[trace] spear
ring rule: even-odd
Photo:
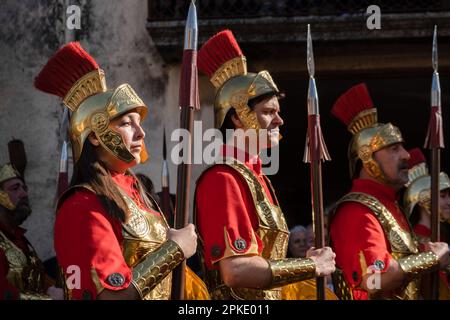
[[[175,213],[175,228],[179,229],[187,226],[189,215],[189,194],[191,170],[191,155],[192,143],[191,138],[193,131],[193,119],[194,109],[200,109],[198,90],[197,50],[197,41],[198,33],[196,9],[194,0],[191,0],[186,23],[185,32],[183,58],[181,70],[179,97],[179,105],[181,110],[180,123],[180,128],[187,130],[189,132],[187,144],[188,148],[182,149],[181,154],[183,161],[178,165],[177,180],[176,206]],[[172,299],[181,301],[184,297],[185,277],[184,271],[186,263],[184,260],[173,272],[172,291]]]
[[[440,149],[444,148],[443,127],[441,109],[441,93],[438,69],[438,58],[437,35],[437,26],[435,25],[433,37],[432,54],[432,63],[433,71],[431,91],[431,110],[427,134],[425,142],[425,148],[431,149],[431,241],[434,242],[439,241],[440,237],[439,222],[439,183],[440,161]],[[437,300],[439,296],[439,280],[438,271],[432,274],[431,290],[431,297],[433,300]]]
[[[325,160],[331,160],[323,138],[320,124],[319,105],[317,90],[314,77],[315,69],[312,42],[310,30],[310,26],[308,23],[307,38],[307,65],[309,76],[309,83],[307,103],[308,119],[308,129],[303,162],[310,162],[311,191],[312,211],[312,215],[315,238],[315,249],[324,247],[325,243],[324,228],[323,200],[321,162]],[[317,277],[316,281],[317,289],[317,300],[325,300],[325,281],[324,277]]]
[[[57,185],[56,202],[62,194],[68,187],[69,183],[68,178],[68,127],[70,119],[70,116],[68,108],[64,107],[63,115],[61,124],[60,129],[60,135],[63,139],[61,147],[60,162],[59,172]]]
[[[161,200],[162,210],[168,222],[171,223],[172,219],[172,206],[170,197],[169,176],[168,164],[166,158],[167,151],[166,146],[165,128],[164,127],[163,136],[163,160],[161,176],[162,192],[162,198]]]

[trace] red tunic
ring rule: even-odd
[[[218,269],[216,262],[229,256],[231,249],[233,255],[252,255],[261,254],[263,247],[262,241],[256,233],[259,223],[253,199],[247,184],[242,176],[229,166],[220,164],[214,166],[202,175],[197,183],[196,196],[196,221],[198,230],[204,246],[204,259],[208,268]],[[252,158],[245,153],[245,164],[253,173],[263,187],[270,202],[274,204],[271,194],[262,174],[262,166],[260,158],[256,156]],[[227,156],[233,156],[234,149],[226,145],[221,153]],[[241,245],[245,242],[245,248]]]
[[[368,299],[367,292],[361,289],[356,288],[360,283],[363,276],[370,272],[361,269],[374,265],[377,266],[380,272],[386,272],[391,258],[392,260],[390,245],[382,227],[373,213],[369,208],[359,203],[353,202],[344,202],[338,208],[331,224],[331,237],[333,250],[336,254],[336,265],[343,271],[345,279],[353,288],[353,296],[354,300]],[[410,229],[407,219],[399,207],[397,201],[397,195],[394,189],[374,181],[363,179],[354,179],[351,192],[362,192],[375,197],[390,211],[402,229],[410,233]]]
[[[55,249],[58,261],[65,273],[72,299],[95,299],[98,292],[94,280],[98,279],[100,286],[110,290],[121,290],[127,288],[132,280],[131,269],[127,264],[122,253],[123,238],[122,233],[122,223],[117,219],[111,217],[106,211],[95,194],[85,189],[79,189],[64,201],[57,213],[54,235]],[[144,207],[134,186],[134,178],[130,176],[121,174],[113,174],[112,178],[120,188],[124,191],[142,208],[154,214],[159,214]],[[117,272],[125,279],[121,285],[113,285],[108,281],[108,277]]]
[[[9,271],[9,265],[4,250],[0,249],[0,300],[7,299],[19,299],[19,295],[20,293],[19,289],[9,282],[7,278],[7,275]],[[13,232],[8,232],[6,227],[0,223],[0,231],[11,241],[20,249],[27,255],[29,254],[28,242],[24,235],[26,230],[18,226]]]

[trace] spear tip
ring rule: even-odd
[[[196,8],[194,0],[191,0],[191,1],[188,12],[186,23],[185,31],[185,35],[184,50],[197,50],[197,40],[198,34],[197,36],[198,31],[197,16]]]
[[[308,24],[307,27],[307,66],[310,77],[314,77],[315,72],[314,59],[313,51],[312,40],[310,29],[310,24]]]
[[[432,55],[432,62],[433,68],[436,72],[438,69],[438,57],[437,38],[437,25],[435,25],[434,28],[433,38]]]

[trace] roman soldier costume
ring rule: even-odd
[[[415,210],[418,207],[422,208],[426,214],[431,215],[431,179],[425,157],[419,148],[416,148],[409,151],[411,157],[409,163],[409,180],[404,195],[404,204],[406,212],[409,218],[416,214],[420,214],[421,213]],[[430,225],[423,224],[419,222],[412,226],[421,246],[430,241],[431,237],[431,230]],[[440,271],[440,289],[439,291],[441,300],[450,300],[450,288],[448,271]],[[439,189],[441,192],[450,188],[450,180],[448,176],[445,172],[440,172],[439,179]],[[444,221],[441,214],[441,226],[442,226],[449,222]]]
[[[126,220],[122,221],[110,215],[90,184],[74,185],[67,190],[59,200],[55,225],[55,248],[58,260],[66,280],[68,299],[95,299],[105,288],[111,290],[122,290],[133,284],[142,299],[170,299],[171,272],[184,258],[182,250],[175,242],[167,239],[168,225],[156,202],[150,199],[152,203],[151,209],[145,205],[137,190],[137,183],[135,177],[128,173],[109,172],[113,181],[117,186],[128,209]],[[35,85],[38,89],[61,97],[65,106],[72,111],[69,129],[73,152],[74,164],[80,159],[87,137],[93,132],[98,139],[102,147],[119,160],[128,163],[133,161],[134,157],[126,147],[120,134],[114,131],[109,125],[110,121],[132,110],[137,111],[143,120],[147,113],[147,107],[129,84],[123,84],[113,89],[108,89],[106,85],[105,74],[92,57],[77,43],[73,42],[64,46],[49,60],[35,80]],[[148,158],[144,144],[140,153],[142,163]],[[197,283],[191,279],[196,275],[189,271],[186,283]]]
[[[214,299],[251,299],[255,300],[292,298],[282,287],[288,284],[315,277],[315,263],[310,259],[286,259],[289,232],[273,188],[269,180],[262,172],[261,160],[258,155],[250,155],[235,147],[225,144],[221,151],[220,163],[210,167],[198,178],[195,199],[195,217],[201,245],[200,254],[210,295]],[[280,92],[267,70],[256,73],[247,72],[246,60],[231,31],[225,30],[212,37],[203,45],[198,54],[198,68],[208,76],[215,88],[214,112],[216,129],[222,127],[227,114],[232,108],[246,129],[254,129],[259,130],[260,126],[255,113],[249,106],[248,101],[262,95]],[[226,286],[222,279],[218,262],[224,258],[257,255],[267,260],[272,273],[272,285],[268,288],[255,289],[249,288],[231,288]]]
[[[415,299],[419,297],[420,278],[423,273],[438,267],[438,258],[433,252],[419,252],[418,244],[406,217],[399,206],[396,191],[386,184],[384,174],[373,157],[374,153],[389,146],[404,142],[399,129],[390,123],[385,124],[377,122],[377,110],[373,104],[365,84],[360,84],[351,88],[338,99],[332,109],[332,114],[342,121],[353,135],[348,151],[350,166],[350,173],[353,183],[351,191],[338,201],[336,209],[330,218],[331,222],[330,234],[332,247],[336,254],[337,271],[333,275],[334,285],[336,293],[341,299]],[[395,259],[408,277],[404,286],[393,291],[371,296],[361,286],[361,280],[365,275],[375,272],[385,273],[391,259]],[[362,165],[373,180],[356,178]]]
[[[0,223],[0,300],[7,299],[17,299],[32,300],[51,299],[46,293],[48,288],[52,283],[45,273],[44,267],[36,252],[25,236],[26,230],[20,227],[10,230]],[[12,179],[22,179],[20,175],[14,167],[10,164],[6,164],[0,167],[0,185],[5,182]],[[8,210],[14,210],[16,207],[11,200],[6,192],[0,188],[0,205]]]

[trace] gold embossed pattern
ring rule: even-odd
[[[379,201],[375,197],[362,193],[349,193],[340,200],[339,200],[338,204],[348,201],[352,201],[357,202],[369,207],[378,219],[382,227],[384,232],[388,237],[391,247],[391,251],[404,254],[418,253],[418,245],[417,240],[413,238],[412,233],[406,231],[402,229],[390,211]]]
[[[21,176],[18,172],[12,165],[8,163],[3,165],[4,166],[0,166],[0,184],[5,181],[15,178],[19,178]],[[15,206],[12,202],[8,194],[4,191],[0,189],[0,204],[9,210],[14,210]]]
[[[404,142],[401,133],[398,128],[389,123],[386,124],[378,123],[362,129],[354,135],[349,146],[350,175],[353,177],[357,162],[360,159],[365,167],[369,172],[371,176],[383,182],[384,176],[377,163],[373,159],[373,153],[392,144]],[[367,111],[369,113],[362,118],[369,117],[371,109]]]
[[[439,265],[439,260],[436,254],[430,251],[431,252],[423,252],[418,254],[412,255],[406,257],[400,258],[397,260],[399,264],[402,269],[406,274],[409,280],[414,279],[418,277],[426,271],[433,270],[437,270]]]
[[[258,73],[247,73],[243,75],[239,75],[231,78],[218,88],[217,89],[214,105],[215,123],[215,127],[219,129],[222,125],[226,115],[230,108],[234,108],[237,112],[240,119],[246,121],[247,119],[248,126],[245,128],[259,128],[259,124],[254,116],[251,109],[248,105],[249,100],[271,92],[278,93],[279,91],[270,74],[266,71],[262,71]]]
[[[102,145],[108,150],[117,158],[124,161],[124,162],[128,163],[132,162],[135,158],[130,152],[124,144],[121,135],[113,130],[108,129],[99,135],[99,139]]]
[[[45,271],[42,263],[35,252],[33,248],[29,246],[30,251],[28,255],[25,255],[21,249],[20,249],[1,232],[0,233],[0,247],[5,253],[9,268],[7,278],[9,282],[19,289],[19,291],[23,294],[23,298],[31,298],[43,295],[45,298]]]
[[[158,250],[167,239],[168,225],[161,214],[151,214],[139,208],[133,200],[122,191],[122,195],[129,209],[129,217],[123,227],[122,233],[124,238],[123,247],[123,253],[126,261],[129,266],[134,267],[146,258],[146,256]],[[159,280],[159,282],[153,288],[144,295],[143,299],[148,300],[165,300],[170,299],[171,285],[171,273]]]
[[[98,93],[105,92],[107,91],[107,89],[104,70],[97,69],[88,73],[79,79],[71,88],[64,98],[63,102],[72,112],[76,111],[82,102],[87,98]]]
[[[370,108],[372,109],[368,109],[364,110],[357,114],[357,115],[348,126],[347,130],[353,134],[355,134],[359,132],[363,129],[373,125],[377,123],[377,109],[375,108]]]
[[[95,132],[102,143],[113,155],[126,162],[131,162],[134,158],[123,144],[121,136],[108,127],[109,122],[113,119],[131,110],[135,109],[140,115],[142,121],[147,113],[147,108],[144,103],[137,95],[135,91],[127,84],[122,84],[113,91],[109,90],[100,91],[95,94],[90,94],[90,91],[83,91],[84,89],[78,89],[74,87],[80,95],[88,95],[82,100],[75,103],[80,103],[72,114],[70,126],[70,135],[74,151],[74,161],[76,162],[80,157],[84,143],[91,131]],[[148,158],[144,147],[141,152],[141,160],[144,161]]]
[[[337,296],[340,300],[353,300],[353,296],[351,287],[349,285],[345,279],[344,276],[342,269],[336,268],[336,270],[332,275],[332,279],[334,287],[334,291]]]
[[[390,211],[379,201],[374,197],[364,193],[353,192],[346,195],[338,201],[336,207],[343,202],[357,202],[366,206],[372,211],[379,222],[389,242],[391,249],[391,255],[397,260],[410,256],[415,256],[418,252],[418,242],[413,233],[403,230],[395,219]],[[408,300],[414,300],[419,299],[420,279],[413,279],[404,286],[392,292],[390,296],[377,296],[372,298]],[[349,287],[347,283],[335,283],[335,285],[342,288]],[[337,281],[345,282],[344,277],[340,277]]]
[[[243,176],[249,187],[254,203],[260,224],[257,232],[261,239],[264,247],[262,255],[264,258],[281,259],[286,256],[288,243],[289,233],[287,225],[283,214],[279,206],[273,205],[270,202],[262,186],[251,170],[244,165],[231,158],[232,159],[226,159],[226,164],[238,171]],[[265,179],[271,191],[276,203],[278,203],[274,192],[269,180]]]
[[[253,172],[242,163],[233,158],[227,158],[223,163],[234,169],[245,179],[252,196],[259,222],[258,228],[256,232],[263,243],[263,250],[261,256],[266,259],[282,259],[286,257],[289,233],[284,216],[279,206],[271,204],[259,180],[254,176]],[[266,290],[243,288],[236,288],[232,289],[224,285],[219,270],[205,270],[206,280],[212,299],[227,300],[231,299],[242,300],[277,300],[281,299],[281,287]],[[264,178],[272,193],[272,196],[276,204],[278,204],[274,190],[266,176]],[[200,245],[203,243],[200,237]]]
[[[219,88],[227,81],[231,78],[239,75],[243,75],[247,74],[247,67],[246,60],[245,56],[238,56],[224,63],[213,75],[210,79],[211,83],[213,84],[216,89]]]
[[[272,274],[272,280],[271,287],[277,287],[304,280],[310,279],[315,277],[315,270],[316,270],[314,261],[308,258],[292,258],[290,259],[268,260]]]
[[[134,267],[132,272],[133,284],[143,299],[153,290],[155,286],[159,283],[180,263],[185,259],[182,251],[178,245],[172,240],[168,240],[154,252],[150,253],[139,263]]]

